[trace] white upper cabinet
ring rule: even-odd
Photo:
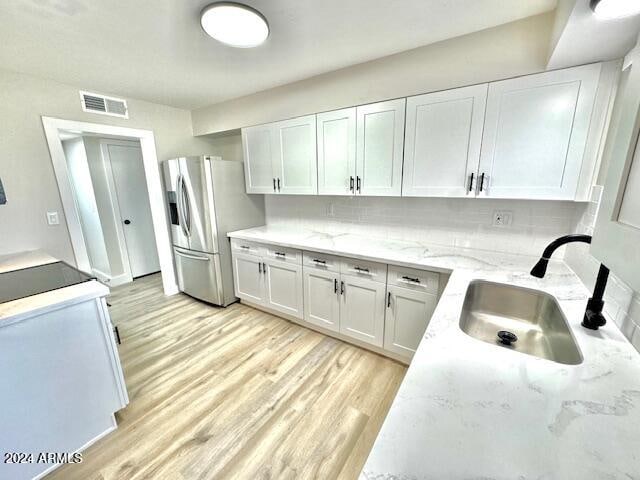
[[[278,193],[291,194],[317,194],[316,125],[316,115],[310,115],[276,123],[274,127],[277,139],[277,146],[275,150],[274,171]]]
[[[318,193],[329,195],[350,195],[355,193],[356,138],[356,108],[348,108],[340,110],[323,113],[316,115],[317,127],[318,174]]]
[[[511,79],[489,84],[479,175],[478,191],[480,195],[499,198],[561,199],[571,200],[575,198],[601,70],[600,63]]]
[[[487,84],[473,86],[432,93],[408,98],[407,105],[402,196],[439,196],[454,197],[475,196],[475,183],[480,155],[487,90]]]
[[[356,111],[357,123],[356,150],[356,193],[369,196],[400,196],[402,183],[403,137],[404,137],[405,99],[401,99],[383,102],[357,107]]]
[[[273,126],[269,124],[255,126],[242,129],[242,138],[245,167],[245,180],[247,193],[275,193],[275,176],[273,172],[273,159],[275,154],[276,142]]]
[[[315,115],[310,115],[289,120],[246,128],[242,129],[242,136],[245,164],[245,177],[247,193],[317,194],[316,130]]]
[[[624,71],[612,118],[611,125],[604,152],[604,161],[609,164],[605,186],[591,245],[591,253],[634,290],[640,292],[640,49],[636,48],[630,55],[633,63]]]

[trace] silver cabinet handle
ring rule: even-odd
[[[209,257],[203,256],[199,256],[191,254],[187,254],[181,251],[175,249],[175,253],[180,256],[183,257],[195,260],[203,261],[207,261],[208,262],[210,260]]]

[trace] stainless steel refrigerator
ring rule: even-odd
[[[175,263],[179,289],[190,296],[217,305],[225,306],[235,301],[230,242],[226,235],[230,231],[264,225],[264,197],[260,195],[249,195],[245,193],[245,183],[242,163],[211,156],[198,156],[167,160],[163,165]]]

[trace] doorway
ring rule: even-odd
[[[59,188],[66,220],[78,268],[90,273],[111,286],[129,282],[136,277],[161,271],[165,294],[170,295],[177,292],[163,193],[153,135],[150,131],[42,117],[43,123]]]

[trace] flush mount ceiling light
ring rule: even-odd
[[[606,20],[616,19],[635,15],[640,13],[640,3],[636,0],[591,0],[590,6],[594,13],[599,19]]]
[[[203,29],[208,35],[224,44],[240,48],[248,48],[257,46],[263,43],[269,35],[269,27],[265,17],[258,11],[246,5],[233,2],[217,2],[209,5],[201,11],[201,24]]]

